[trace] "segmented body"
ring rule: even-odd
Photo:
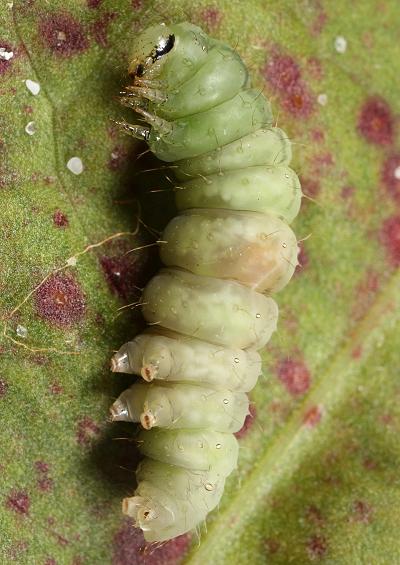
[[[140,422],[139,449],[146,456],[137,471],[138,486],[133,497],[123,499],[123,509],[143,530],[147,541],[160,541],[172,538],[197,526],[218,503],[222,495],[226,478],[237,466],[238,444],[233,434],[242,428],[249,406],[247,394],[254,386],[261,371],[259,351],[268,341],[277,325],[278,307],[269,294],[284,288],[297,266],[297,240],[289,225],[299,211],[301,198],[300,184],[296,175],[288,166],[291,158],[291,144],[284,132],[274,126],[269,103],[260,92],[251,88],[246,67],[234,50],[208,37],[198,27],[184,23],[151,27],[137,38],[130,67],[133,84],[126,88],[122,101],[144,117],[150,126],[121,124],[132,135],[146,139],[152,152],[162,160],[175,163],[174,171],[179,184],[176,201],[180,214],[168,224],[162,237],[161,258],[166,267],[150,280],[143,293],[142,304],[143,315],[151,325],[145,332],[123,346],[112,360],[112,370],[140,375],[144,379],[122,393],[111,408],[112,419]]]

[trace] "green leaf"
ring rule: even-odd
[[[247,1],[208,3],[112,0],[17,1],[4,2],[0,14],[0,128],[1,261],[0,274],[2,334],[0,346],[1,472],[0,502],[1,562],[129,565],[139,563],[269,563],[390,564],[400,562],[398,535],[400,493],[398,432],[400,421],[398,373],[400,280],[400,154],[398,143],[399,100],[394,86],[400,73],[398,50],[398,8],[395,2],[332,3]],[[279,329],[264,353],[264,375],[251,395],[254,411],[241,435],[240,468],[229,480],[221,507],[211,515],[199,541],[184,536],[157,549],[143,549],[142,536],[121,517],[120,500],[133,491],[136,456],[131,426],[107,423],[108,405],[132,379],[109,374],[108,361],[114,350],[142,326],[134,306],[145,280],[159,267],[153,246],[126,253],[149,244],[173,211],[164,170],[139,174],[140,170],[158,166],[148,155],[136,158],[146,148],[117,133],[111,120],[132,118],[115,99],[124,82],[130,45],[135,34],[151,23],[187,19],[198,23],[211,34],[235,46],[249,66],[256,86],[270,96],[277,120],[295,142],[295,170],[300,174],[306,198],[294,228],[302,244],[302,268],[277,299],[281,310]],[[76,175],[66,167],[72,157],[80,158],[84,171]],[[40,83],[40,93],[33,96],[24,81]]]

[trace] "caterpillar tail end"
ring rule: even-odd
[[[119,399],[117,399],[110,408],[110,417],[111,421],[131,421],[127,405]]]
[[[110,367],[112,372],[129,373],[130,369],[129,358],[126,352],[122,353],[118,352],[111,358]]]
[[[122,511],[124,515],[128,516],[134,520],[135,526],[141,528],[144,534],[145,539],[149,542],[160,541],[164,541],[171,538],[169,535],[160,535],[160,528],[166,527],[167,528],[173,524],[175,518],[173,512],[152,498],[147,498],[140,496],[125,497],[122,502]]]

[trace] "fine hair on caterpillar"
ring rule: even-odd
[[[282,289],[290,280],[298,263],[298,242],[289,225],[299,212],[302,194],[299,179],[289,165],[292,156],[290,139],[274,122],[269,102],[260,91],[252,88],[247,68],[234,49],[208,36],[197,26],[185,23],[151,26],[136,37],[128,67],[130,81],[121,94],[121,102],[136,112],[139,123],[118,122],[121,129],[136,138],[146,141],[151,151],[175,176],[175,198],[178,215],[169,222],[161,237],[160,255],[164,266],[145,286],[141,300],[142,313],[148,325],[145,331],[121,347],[111,360],[112,371],[138,375],[140,379],[121,394],[111,407],[111,419],[140,423],[139,448],[144,457],[136,472],[138,486],[133,496],[124,499],[122,509],[143,531],[147,542],[162,542],[196,528],[218,504],[222,496],[226,479],[237,466],[238,442],[233,434],[240,430],[249,411],[248,392],[254,387],[261,372],[261,359],[258,351],[268,343],[277,326],[278,306],[270,295]]]

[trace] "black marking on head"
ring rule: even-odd
[[[175,36],[174,34],[170,34],[166,40],[162,39],[155,49],[155,54],[152,60],[156,60],[160,58],[171,51],[175,43]]]
[[[134,75],[140,77],[142,77],[144,73],[144,65],[142,64],[140,64],[136,67]]]

